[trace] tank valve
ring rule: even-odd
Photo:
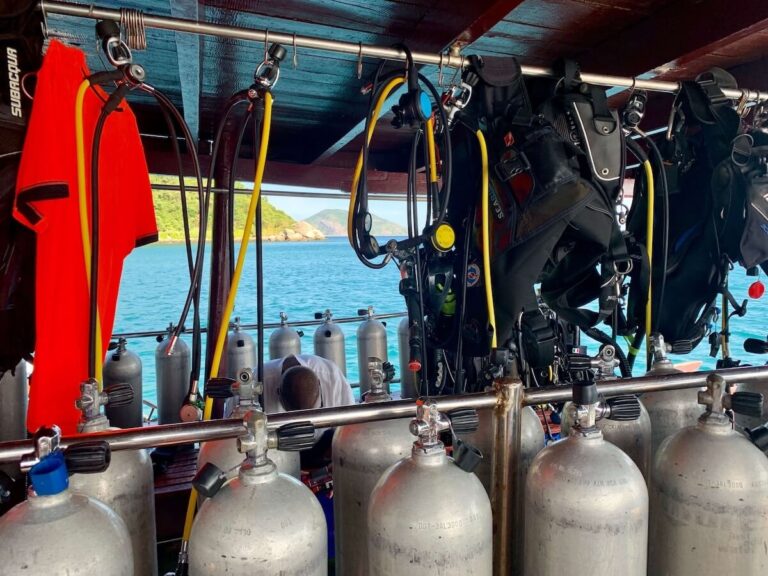
[[[258,396],[263,393],[263,384],[257,381],[255,373],[251,368],[244,368],[238,374],[237,379],[233,379],[224,377],[210,379],[205,390],[207,396],[217,399],[227,399],[238,395],[240,405],[254,404],[258,405]]]
[[[436,403],[429,401],[425,401],[417,403],[417,415],[410,423],[409,428],[412,434],[418,437],[416,444],[420,447],[426,450],[437,447],[442,450],[444,447],[440,439],[440,433],[450,429],[451,424],[449,419],[443,414],[438,411]]]
[[[114,408],[130,405],[133,400],[133,390],[129,383],[116,383],[105,388],[100,392],[98,388],[98,382],[94,379],[90,379],[81,383],[80,389],[81,395],[76,401],[76,406],[82,413],[82,422],[91,422],[97,419],[102,418],[107,419],[101,413],[101,407],[107,405]]]
[[[275,448],[285,451],[300,451],[312,448],[315,442],[315,426],[310,422],[299,422],[285,425],[277,430],[275,435],[276,441],[274,447],[271,438],[269,440],[269,448]]]
[[[707,388],[698,392],[698,403],[706,406],[706,411],[701,418],[714,419],[724,419],[730,421],[724,413],[727,410],[732,410],[737,413],[747,416],[758,417],[762,416],[763,394],[751,392],[743,392],[727,393],[727,382],[717,374],[709,374],[706,382]]]
[[[25,455],[20,462],[20,468],[22,472],[29,472],[50,457],[60,458],[66,464],[66,468],[69,474],[80,473],[100,473],[107,469],[111,460],[111,452],[109,444],[105,441],[90,441],[73,444],[65,449],[61,450],[61,429],[56,425],[48,427],[40,427],[34,435],[34,453]]]
[[[598,355],[591,359],[590,366],[595,370],[597,379],[616,379],[615,370],[619,365],[620,363],[616,355],[615,348],[611,345],[604,345],[598,354]]]
[[[599,404],[598,409],[597,419],[606,418],[615,421],[633,421],[639,419],[641,414],[640,402],[636,396],[632,395],[625,395],[608,399],[603,403]]]

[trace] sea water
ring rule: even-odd
[[[289,322],[311,320],[315,313],[329,308],[337,318],[355,316],[358,309],[373,305],[377,313],[401,312],[406,308],[398,290],[399,273],[394,263],[380,270],[369,269],[358,260],[345,238],[331,238],[320,242],[265,243],[263,248],[264,290],[264,318],[266,323],[278,323],[280,310],[289,314]],[[184,244],[159,244],[138,248],[126,259],[113,333],[161,330],[178,320],[189,284],[189,275]],[[768,331],[768,294],[762,300],[749,300],[747,317],[731,319],[731,355],[747,363],[762,364],[766,358],[745,353],[742,347],[745,337],[765,338]],[[255,248],[252,244],[248,251],[233,316],[239,316],[243,324],[254,324],[256,320]],[[128,341],[129,348],[140,355],[143,363],[143,397],[153,403],[156,399],[154,354],[157,343],[155,338],[134,338]],[[359,380],[355,335],[358,324],[340,324],[346,339],[347,375],[351,383]],[[747,289],[755,279],[746,276],[742,268],[736,267],[730,277],[731,291],[739,302],[748,298]],[[709,344],[705,340],[691,354],[671,357],[674,362],[702,360],[702,369],[714,368],[716,360],[709,356]],[[386,321],[389,361],[398,368],[397,328],[400,318]],[[206,251],[205,271],[202,286],[202,325],[206,324],[209,275],[210,251]],[[302,353],[313,353],[313,337],[315,326],[303,328]],[[643,374],[645,361],[638,358],[634,374]],[[589,342],[589,353],[594,354],[599,346]],[[189,330],[192,326],[191,311],[185,325]],[[192,343],[188,333],[183,339]],[[256,339],[256,331],[248,331]]]

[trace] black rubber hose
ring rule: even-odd
[[[96,348],[98,317],[98,286],[100,241],[99,204],[99,160],[100,144],[106,120],[110,112],[105,104],[102,108],[95,127],[92,145],[91,164],[91,237],[89,307],[89,337],[88,370],[90,378],[96,378]]]
[[[256,259],[257,318],[257,376],[263,383],[264,373],[265,332],[264,327],[264,296],[263,261],[263,221],[262,198],[260,193],[256,214],[256,235],[255,239]],[[254,157],[258,158],[261,145],[261,132],[264,114],[264,101],[260,98],[255,104],[252,112],[254,133]]]
[[[464,393],[464,365],[462,356],[463,354],[463,336],[466,316],[467,278],[468,273],[469,257],[472,235],[472,228],[475,218],[475,208],[473,205],[467,218],[464,230],[465,235],[463,245],[461,275],[459,279],[460,285],[460,300],[458,330],[457,335],[456,360],[455,369],[457,393]]]
[[[604,345],[610,345],[614,347],[619,364],[620,371],[623,378],[631,377],[632,369],[629,364],[626,356],[621,348],[614,339],[595,327],[585,330],[585,334],[591,338]]]
[[[230,231],[229,238],[229,260],[230,278],[234,274],[235,264],[234,222],[235,194],[236,174],[237,163],[246,131],[252,115],[250,111],[242,125],[236,141],[233,157],[231,163],[232,168],[229,175],[228,192],[230,200],[228,210],[228,226]]]

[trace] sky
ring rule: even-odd
[[[296,220],[303,220],[325,209],[348,209],[348,201],[344,199],[333,199],[269,196],[269,202],[279,209],[284,211]],[[371,212],[376,215],[406,227],[407,219],[406,206],[405,202],[391,201],[377,201],[371,200],[369,204]],[[263,184],[263,191],[273,190],[303,192],[331,192],[338,193],[338,190]]]

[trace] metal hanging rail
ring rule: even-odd
[[[150,28],[260,42],[275,42],[297,47],[355,55],[359,58],[369,57],[402,61],[406,60],[405,52],[395,48],[340,41],[225,25],[202,22],[179,18],[142,13],[145,28]],[[581,79],[587,83],[603,86],[640,89],[650,91],[674,93],[680,89],[680,83],[675,81],[665,81],[587,73],[581,73]],[[52,0],[40,0],[39,7],[45,15],[54,14],[65,15],[99,20],[104,19],[120,21],[120,10],[116,9]],[[437,54],[413,52],[414,63],[456,68],[465,66],[465,57],[452,52]],[[768,100],[768,93],[753,90],[723,89],[724,96],[733,99],[744,98],[752,103]],[[554,77],[554,72],[549,68],[521,65],[522,72],[525,76],[540,77]]]
[[[261,196],[274,197],[291,197],[327,199],[339,199],[348,201],[350,197],[350,192],[302,192],[286,190],[271,190],[262,188]],[[380,201],[390,201],[405,202],[406,198],[405,194],[391,194],[371,192],[369,194],[371,200]],[[151,184],[153,191],[168,191],[181,192],[180,186],[172,184]],[[235,188],[233,193],[243,195],[252,195],[252,190],[244,188]],[[230,190],[222,188],[212,188],[211,192],[215,194],[229,194]],[[426,202],[426,193],[420,190],[417,194],[417,201],[422,202]],[[188,186],[186,191],[190,193],[195,192],[194,186]]]
[[[112,340],[119,338],[132,339],[139,338],[163,336],[167,334],[167,329],[158,331],[144,331],[117,333],[112,334]],[[322,319],[314,319],[302,321],[292,322],[288,323],[290,327],[303,327],[319,325],[326,321]],[[352,316],[354,317],[333,318],[333,322],[337,324],[354,323],[366,320],[366,316]],[[374,317],[378,320],[383,320],[395,318],[401,318],[407,316],[407,312],[395,312],[393,313],[375,314]],[[247,330],[253,330],[258,328],[258,324],[252,323],[250,324],[240,324],[240,329]],[[267,323],[262,326],[265,330],[281,328],[281,323]],[[204,327],[200,329],[202,333],[207,333],[208,329]],[[182,333],[188,333],[188,330],[182,328]]]

